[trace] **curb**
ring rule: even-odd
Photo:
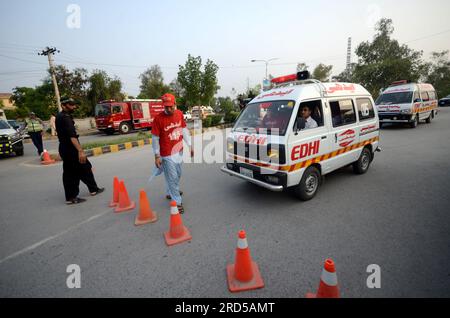
[[[146,145],[151,144],[152,142],[151,138],[145,138],[147,139],[143,139],[136,141],[128,142],[121,144],[110,145],[106,146],[93,148],[85,150],[85,153],[87,157],[98,156],[103,154],[112,153],[124,150],[127,150],[136,147],[142,147]]]

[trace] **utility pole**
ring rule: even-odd
[[[55,52],[59,53],[60,51],[55,48],[56,47],[51,48],[47,47],[40,53],[38,53],[38,55],[47,56],[49,64],[50,70],[55,92],[55,94],[57,101],[58,111],[61,112],[62,110],[60,99],[60,95],[58,87],[54,70],[53,61],[52,57]]]

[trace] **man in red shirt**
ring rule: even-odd
[[[161,97],[164,107],[164,112],[161,112],[154,120],[152,124],[152,145],[155,156],[155,164],[157,168],[163,170],[167,186],[166,190],[167,194],[167,198],[176,201],[180,213],[184,213],[181,195],[179,188],[179,183],[181,176],[181,168],[183,148],[183,140],[190,146],[191,157],[193,157],[193,150],[191,144],[191,137],[185,123],[182,112],[176,109],[176,103],[174,95],[167,93]]]

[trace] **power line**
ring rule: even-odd
[[[1,54],[0,55],[0,56],[6,58],[20,61],[30,63],[43,65],[47,65],[44,63],[28,60],[18,58],[5,55]]]

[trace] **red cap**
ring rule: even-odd
[[[165,93],[161,98],[163,102],[163,106],[173,106],[177,103],[176,102],[175,96],[169,93]]]

